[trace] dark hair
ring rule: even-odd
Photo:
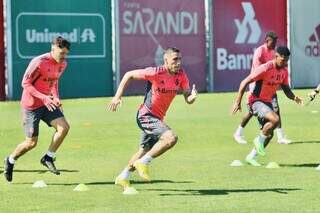
[[[59,36],[57,37],[54,39],[53,38],[52,45],[55,45],[59,47],[60,48],[65,48],[69,50],[70,50],[70,46],[71,46],[70,42],[63,38],[64,37]]]
[[[280,46],[276,48],[276,52],[281,55],[288,57],[290,56],[290,50],[285,46]]]
[[[276,33],[272,31],[268,31],[270,32],[267,32],[265,39],[269,38],[267,37],[274,39],[274,40],[278,38],[278,37]]]
[[[164,54],[175,52],[176,53],[180,53],[180,50],[178,48],[174,47],[169,47],[164,50]]]

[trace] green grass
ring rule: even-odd
[[[182,96],[178,96],[169,110],[166,121],[179,136],[179,142],[174,148],[152,162],[151,167],[152,183],[143,183],[135,173],[132,177],[133,185],[140,193],[135,196],[126,196],[121,194],[121,189],[113,185],[114,179],[126,164],[128,159],[138,148],[140,132],[135,122],[136,109],[144,97],[125,97],[121,109],[115,113],[108,112],[106,105],[111,98],[77,99],[63,101],[65,114],[71,126],[70,133],[58,153],[56,165],[62,170],[61,176],[55,176],[46,171],[39,162],[49,143],[53,130],[41,124],[39,145],[16,162],[13,183],[9,184],[1,176],[0,181],[0,212],[273,212],[319,212],[320,172],[314,169],[320,162],[319,151],[320,145],[319,122],[320,114],[310,112],[319,109],[320,103],[318,99],[308,107],[301,107],[284,97],[283,93],[279,91],[279,97],[285,133],[295,142],[290,145],[278,145],[274,139],[267,149],[267,156],[259,158],[259,162],[263,163],[263,167],[257,168],[246,165],[242,167],[230,167],[229,164],[236,159],[242,160],[252,148],[252,143],[245,145],[236,144],[231,137],[239,123],[241,115],[230,117],[229,112],[235,93],[201,94],[194,105],[188,105],[184,103]],[[14,102],[0,103],[0,158],[4,158],[24,139],[21,123],[19,102]],[[254,118],[245,129],[245,136],[250,142],[258,133],[257,123]],[[43,180],[48,184],[48,188],[36,189],[30,186],[37,180]],[[73,188],[80,183],[86,183],[90,190],[86,192],[74,192]],[[265,165],[271,161],[281,164],[281,169],[265,169]],[[307,90],[294,91],[303,97],[307,95]],[[4,170],[1,163],[0,171]]]

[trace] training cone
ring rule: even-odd
[[[236,167],[239,166],[243,166],[243,163],[239,160],[236,160],[232,161],[233,162],[229,165],[232,166]]]
[[[138,194],[138,191],[133,187],[127,187],[123,192],[124,195],[134,195]]]
[[[316,170],[320,170],[320,164],[316,169]]]
[[[269,162],[266,167],[267,168],[272,169],[276,168],[280,168],[280,166],[275,162]]]
[[[43,180],[39,180],[35,182],[32,186],[34,188],[42,188],[47,187],[47,185]]]
[[[75,191],[87,191],[90,189],[84,184],[79,184],[72,190]]]

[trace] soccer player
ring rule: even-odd
[[[38,56],[32,59],[25,72],[22,82],[23,91],[21,101],[23,117],[22,117],[25,135],[26,135],[25,141],[18,145],[14,151],[4,160],[4,175],[7,181],[11,182],[12,180],[14,164],[16,160],[24,154],[32,149],[37,145],[39,132],[39,124],[40,120],[44,121],[48,126],[54,127],[56,131],[53,136],[47,152],[41,159],[40,162],[50,170],[54,174],[58,175],[61,173],[56,168],[54,164],[55,156],[56,151],[62,143],[69,130],[69,125],[65,118],[61,109],[61,103],[58,91],[58,82],[67,65],[66,58],[70,48],[70,43],[65,39],[59,36],[53,40],[51,47],[51,52]]]
[[[246,158],[246,161],[253,166],[261,166],[256,160],[257,153],[263,156],[265,155],[265,148],[273,136],[273,131],[279,124],[279,116],[274,111],[272,105],[272,98],[276,93],[277,89],[281,86],[285,94],[289,99],[293,100],[298,104],[302,104],[302,100],[292,92],[289,86],[287,64],[290,54],[289,49],[285,46],[281,46],[276,49],[275,59],[259,66],[248,76],[241,82],[236,100],[232,108],[232,114],[234,114],[241,109],[241,100],[246,88],[250,83],[255,82],[254,88],[249,95],[249,106],[253,115],[257,116],[259,122],[261,126],[261,132],[254,140],[254,147],[253,149]]]
[[[252,72],[259,66],[273,59],[274,59],[275,54],[275,50],[274,50],[276,45],[278,36],[275,32],[270,31],[266,35],[265,39],[265,43],[257,48],[254,53],[251,72]],[[278,114],[279,118],[279,125],[276,129],[276,131],[278,139],[278,143],[283,144],[287,144],[291,143],[291,140],[287,139],[282,128],[281,129],[282,124],[281,121],[280,110],[278,102],[277,96],[276,93],[272,99],[272,104],[274,111]],[[233,136],[236,142],[240,143],[241,144],[246,144],[247,142],[244,138],[243,131],[245,127],[249,121],[252,117],[253,116],[251,112],[249,111],[242,119],[242,120],[236,131]],[[254,83],[253,83],[249,85],[249,89],[250,91],[254,87]]]
[[[129,178],[130,174],[136,169],[138,173],[144,180],[150,181],[150,178],[148,170],[148,164],[155,158],[159,156],[174,146],[178,140],[177,136],[163,120],[167,110],[179,90],[183,92],[186,103],[191,104],[196,100],[197,95],[197,91],[194,84],[192,90],[189,89],[189,81],[185,72],[181,67],[182,57],[180,50],[174,47],[170,47],[164,51],[164,65],[159,67],[150,67],[143,69],[139,69],[127,72],[124,76],[120,83],[116,93],[110,103],[109,108],[111,111],[115,111],[121,102],[121,97],[127,85],[133,80],[147,80],[147,89],[143,104],[139,108],[137,115],[137,123],[142,132],[140,147],[136,153],[131,158],[128,164],[116,179],[115,184],[122,186],[124,189],[130,185]]]

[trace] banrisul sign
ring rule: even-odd
[[[72,43],[72,49],[69,58],[104,58],[106,54],[105,44],[106,40],[105,25],[105,19],[101,14],[95,13],[54,13],[32,12],[22,12],[16,16],[15,25],[17,35],[16,38],[16,50],[19,57],[26,59],[31,58],[42,53],[42,50],[47,48],[49,43],[56,37],[60,35],[68,40]]]

